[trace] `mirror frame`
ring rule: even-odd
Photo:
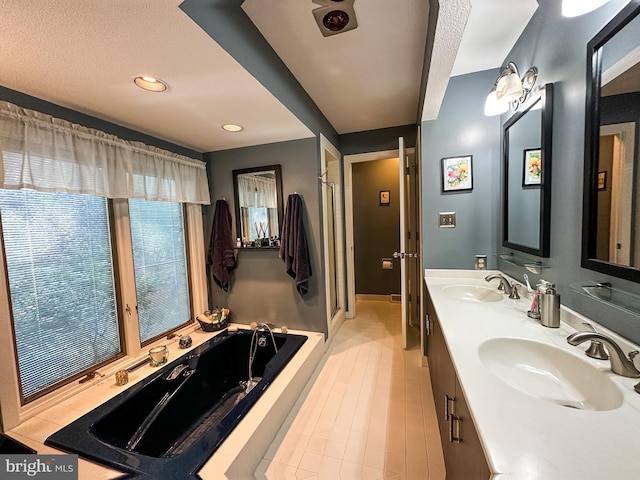
[[[268,171],[275,171],[277,203],[278,227],[278,237],[281,237],[282,225],[284,218],[283,198],[281,172],[281,165],[277,164],[241,169],[232,170],[233,180],[235,210],[236,237],[242,237],[241,215],[240,211],[238,185],[238,175]],[[279,249],[279,247],[247,247],[243,246],[239,249]]]
[[[640,14],[640,0],[633,0],[620,11],[587,45],[587,80],[585,122],[584,167],[583,198],[583,219],[581,267],[624,279],[640,283],[640,269],[635,268],[596,259],[597,235],[597,201],[598,197],[597,182],[599,154],[600,120],[600,107],[599,103],[601,83],[601,68],[602,58],[600,48],[631,21]]]
[[[540,91],[540,97],[537,101],[542,102],[541,123],[541,153],[542,175],[540,187],[540,214],[538,248],[521,245],[508,241],[508,200],[509,160],[508,156],[509,148],[508,129],[527,113],[536,102],[534,98],[525,110],[516,113],[503,124],[503,204],[503,246],[526,253],[542,257],[550,257],[550,222],[551,200],[552,137],[553,109],[553,84],[545,84]]]

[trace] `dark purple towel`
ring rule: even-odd
[[[308,282],[312,274],[307,242],[303,221],[303,205],[302,198],[297,194],[293,194],[288,196],[282,229],[281,242],[279,253],[280,258],[285,262],[287,272],[296,282],[296,287],[302,298],[308,292],[309,288]]]
[[[210,265],[212,275],[216,284],[226,292],[229,290],[229,283],[230,273],[235,267],[236,260],[234,250],[234,244],[231,232],[231,216],[226,200],[217,200],[215,207],[210,243],[207,258],[207,265]]]

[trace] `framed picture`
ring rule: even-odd
[[[442,158],[442,192],[472,190],[472,155],[451,157]]]
[[[606,188],[606,171],[600,171],[602,172],[598,172],[598,190],[605,190]]]
[[[380,205],[389,205],[390,203],[390,191],[388,190],[381,190],[380,193],[379,199]]]
[[[541,183],[541,149],[537,148],[538,149],[525,149],[523,153],[523,186],[539,186]]]

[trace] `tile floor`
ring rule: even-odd
[[[278,480],[315,479],[323,480],[394,479],[445,480],[445,471],[428,370],[422,366],[419,346],[405,351],[402,347],[400,316],[400,304],[383,301],[361,300],[357,304],[357,318],[346,320],[303,393],[261,462],[255,474],[258,479]]]

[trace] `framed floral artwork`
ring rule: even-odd
[[[524,162],[523,169],[523,186],[539,186],[541,183],[541,149],[525,149],[523,155]]]
[[[442,187],[443,192],[470,190],[473,188],[472,179],[472,155],[464,156],[442,158],[442,178],[443,182]]]

